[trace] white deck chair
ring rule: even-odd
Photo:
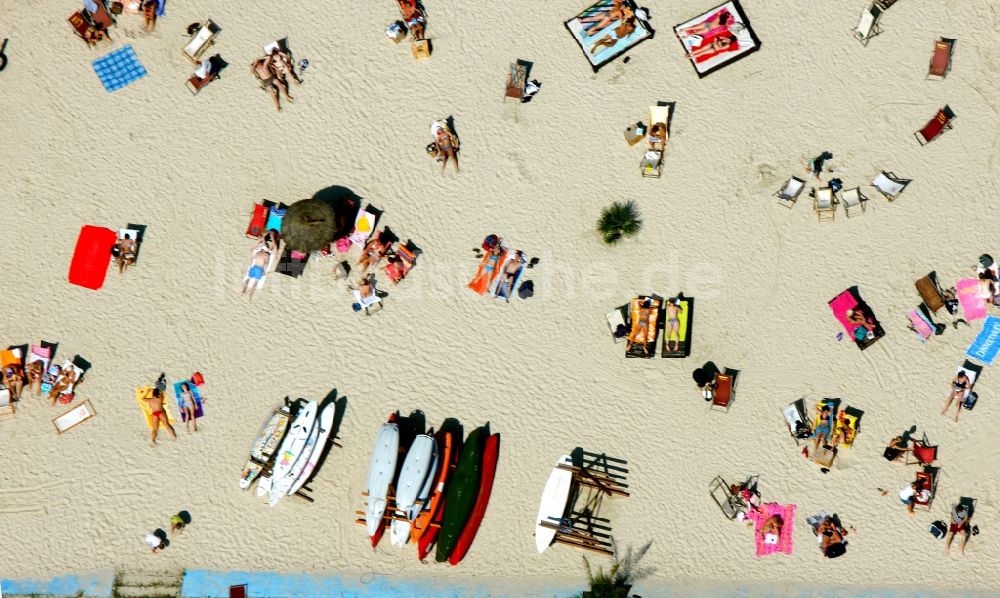
[[[625,341],[626,336],[617,337],[613,336],[620,326],[625,326],[627,330],[627,323],[625,319],[625,314],[629,306],[627,305],[614,309],[606,315],[608,324],[613,340],[617,343]]]
[[[869,199],[861,193],[859,187],[846,190],[842,193],[841,197],[847,217],[851,217],[853,209],[855,214],[859,207],[862,214],[865,210],[865,203]]]
[[[62,414],[53,419],[52,422],[57,432],[61,434],[95,416],[96,414],[89,399]]]
[[[872,185],[890,201],[894,201],[911,181],[907,179],[900,179],[890,172],[883,171],[873,179]]]
[[[219,32],[221,32],[221,28],[210,19],[205,21],[189,43],[184,47],[183,52],[186,57],[192,62],[197,62],[208,47],[214,43],[214,39]]]
[[[814,209],[819,221],[828,220],[833,221],[835,216],[835,205],[836,201],[831,188],[827,187],[816,190],[814,196]]]
[[[778,199],[779,203],[787,208],[791,208],[795,203],[799,194],[801,193],[805,185],[805,181],[793,176],[788,179],[783,188],[774,194]]]
[[[852,34],[866,47],[871,38],[881,33],[881,30],[878,24],[883,11],[873,2],[861,15],[858,24]]]
[[[355,302],[361,306],[366,315],[370,315],[376,311],[380,311],[383,307],[381,299],[375,291],[373,286],[373,293],[370,297],[364,298],[361,295],[359,290],[355,290],[353,291]]]

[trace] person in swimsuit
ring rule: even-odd
[[[721,32],[721,29],[726,27],[733,22],[733,18],[728,9],[722,9],[705,20],[690,27],[682,29],[676,32],[677,37],[683,39],[692,36],[697,35],[708,37],[715,33]]]
[[[625,38],[631,34],[636,30],[636,17],[630,16],[614,29],[612,33],[608,33],[594,44],[590,51],[592,54],[596,54],[603,47],[611,48],[620,40]]]
[[[520,250],[516,250],[514,257],[508,261],[503,273],[504,281],[501,286],[507,288],[504,294],[507,303],[509,303],[510,299],[516,279],[522,268],[524,263],[524,253]]]
[[[9,365],[3,368],[3,381],[8,390],[10,390],[12,400],[20,400],[24,384],[24,378],[18,365]]]
[[[828,444],[829,436],[832,430],[831,423],[831,412],[829,405],[823,405],[820,411],[819,422],[815,428],[813,433],[814,443],[814,452],[818,451],[821,440],[825,446]]]
[[[737,41],[736,37],[729,34],[725,34],[713,38],[711,42],[688,53],[688,58],[695,59],[705,55],[715,54],[733,49]]]
[[[27,372],[26,370],[27,381],[33,396],[40,396],[40,391],[42,379],[44,374],[42,361],[35,361],[27,364]]]
[[[579,22],[583,25],[583,31],[585,35],[590,36],[619,20],[624,20],[633,16],[633,12],[624,0],[613,0],[612,5],[605,9],[601,9],[594,13],[578,18]]]
[[[970,534],[969,525],[969,512],[964,504],[959,504],[952,508],[951,519],[945,549],[946,554],[950,554],[950,547],[956,534],[962,533],[961,555],[964,555],[964,550]]]
[[[945,416],[953,401],[955,402],[956,410],[954,421],[958,422],[966,392],[971,389],[971,381],[965,371],[961,369],[951,382],[952,389],[940,414]]]
[[[144,17],[146,31],[153,31],[155,27],[159,5],[159,0],[146,0],[142,6],[142,10]]]
[[[186,382],[181,384],[181,390],[180,394],[182,406],[182,412],[184,416],[186,429],[189,433],[193,424],[193,431],[197,433],[197,423],[196,418],[197,404],[194,396],[189,384]]]
[[[143,400],[147,402],[151,411],[151,420],[152,424],[151,428],[151,446],[155,446],[160,426],[164,426],[173,440],[176,441],[176,433],[170,424],[165,411],[164,404],[164,396],[163,391],[154,388],[150,397],[144,397]]]
[[[120,274],[130,265],[134,265],[137,252],[137,244],[135,240],[131,238],[131,233],[126,233],[123,238],[118,240],[117,245],[118,252],[117,261],[118,270]]]
[[[442,162],[442,171],[443,173],[450,158],[454,161],[456,173],[460,171],[457,156],[459,145],[457,137],[443,124],[435,126],[435,136],[434,143],[437,156],[437,160]]]
[[[301,80],[295,72],[294,67],[287,53],[278,48],[273,48],[270,54],[272,69],[275,74],[284,85],[287,94],[288,77],[291,77],[297,84],[301,84]]]
[[[77,380],[77,375],[74,367],[68,367],[62,370],[52,387],[49,393],[50,403],[54,406],[59,396],[65,392],[70,391]]]
[[[273,243],[273,237],[265,237],[255,248],[252,254],[252,259],[250,267],[244,280],[243,286],[239,295],[241,297],[246,293],[249,287],[248,301],[251,301],[255,290],[261,283],[265,274],[265,271],[275,250]]]
[[[279,92],[282,88],[282,85],[271,69],[271,60],[270,56],[266,56],[256,60],[251,65],[251,73],[255,75],[260,82],[262,89],[266,90],[272,98],[277,112],[282,110],[279,97]],[[285,93],[287,98],[287,88],[284,88]],[[293,98],[288,97],[289,101],[293,101]]]
[[[824,151],[818,156],[810,161],[805,170],[812,173],[814,177],[819,178],[822,172],[825,161],[833,158],[833,154],[828,151]]]
[[[369,267],[375,267],[387,254],[392,243],[384,243],[379,239],[380,235],[375,235],[365,246],[363,251],[357,262],[361,269],[359,273],[364,274]]]
[[[491,250],[483,267],[477,275],[467,286],[471,289],[480,294],[485,294],[494,277],[493,273],[499,266],[500,258],[503,252],[502,244],[497,243]]]
[[[639,308],[636,324],[637,332],[634,340],[627,340],[626,351],[631,350],[632,345],[637,342],[642,342],[644,353],[649,356],[649,344],[647,335],[650,324],[654,322],[658,315],[658,311],[652,304],[652,300],[647,297]]]
[[[658,151],[662,152],[665,148],[665,144],[666,140],[665,136],[666,132],[666,125],[663,123],[655,123],[650,129],[647,140],[650,150]]]
[[[769,535],[775,536],[776,538],[775,545],[780,539],[784,521],[780,515],[773,515],[765,520],[760,529],[759,533],[762,539],[766,542]]]
[[[416,0],[397,0],[404,22],[408,29],[414,41],[424,40],[425,30],[426,20],[423,13],[417,5]]]
[[[827,517],[817,526],[816,531],[817,535],[821,536],[820,547],[826,556],[828,547],[834,544],[843,543],[845,534],[843,529],[839,528],[832,517]]]
[[[668,351],[674,352],[679,350],[679,326],[680,300],[677,298],[671,298],[667,303],[666,307],[667,315],[667,337]]]

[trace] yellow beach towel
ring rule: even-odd
[[[153,397],[153,387],[140,387],[136,389],[135,397],[137,401],[146,421],[147,427],[151,432],[154,428],[154,420],[150,403],[145,399]],[[171,426],[175,423],[173,415],[168,407],[169,403],[164,396],[163,409]],[[163,427],[162,420],[156,420],[156,425]]]

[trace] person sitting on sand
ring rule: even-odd
[[[158,389],[153,389],[151,396],[142,398],[148,403],[151,413],[151,446],[155,446],[160,425],[165,427],[172,440],[176,441],[176,434],[167,417],[164,405],[164,393]]]
[[[26,373],[27,383],[31,390],[33,396],[40,396],[41,383],[44,376],[43,361],[35,361],[27,364],[26,369]]]
[[[157,17],[157,13],[159,9],[159,0],[147,0],[143,3],[142,8],[145,23],[145,29],[148,31],[154,31]]]
[[[11,365],[4,367],[2,372],[3,376],[3,383],[10,392],[12,400],[20,400],[24,384],[24,377],[19,365]]]
[[[197,433],[197,421],[196,417],[197,403],[193,393],[188,382],[181,383],[181,390],[180,395],[182,407],[181,408],[185,421],[186,430],[190,432],[193,424],[193,431]]]
[[[251,73],[255,75],[260,82],[262,88],[271,96],[277,111],[281,111],[280,98],[280,91],[284,91],[287,98],[290,102],[295,100],[288,95],[287,88],[277,77],[274,73],[271,67],[271,59],[269,55],[254,61],[251,65]]]
[[[358,292],[363,304],[368,302],[376,297],[374,286],[369,278],[360,278],[358,285]]]
[[[945,550],[946,555],[950,553],[950,547],[956,534],[962,533],[962,542],[960,546],[961,555],[964,555],[964,550],[970,534],[969,521],[970,515],[966,506],[960,503],[954,506],[951,512],[951,520],[947,536]]]
[[[780,540],[784,521],[780,515],[773,515],[765,520],[759,531],[762,540],[767,544],[777,544]]]
[[[955,402],[956,410],[954,421],[958,422],[966,392],[968,392],[972,384],[965,370],[960,370],[951,382],[951,391],[940,414],[945,416],[953,401]]]
[[[459,166],[457,158],[457,152],[459,149],[459,142],[456,136],[452,132],[445,122],[440,121],[432,124],[432,133],[434,137],[434,155],[436,155],[438,161],[442,162],[442,171],[443,173],[450,158],[454,161],[456,172],[459,172]]]
[[[681,304],[679,299],[675,297],[668,300],[666,305],[667,325],[667,339],[668,351],[675,352],[679,350],[679,317],[681,309]]]
[[[903,444],[904,440],[903,436],[897,436],[890,441],[883,454],[884,458],[889,461],[897,461],[904,453],[913,451],[912,447],[908,447]]]
[[[821,442],[827,447],[829,439],[832,429],[832,423],[830,405],[823,405],[820,411],[819,417],[819,421],[813,432],[814,444],[814,452],[818,451]]]
[[[49,394],[51,405],[55,405],[59,395],[70,390],[77,380],[76,370],[72,367],[67,367],[61,371],[58,377],[53,384]]]
[[[135,263],[137,252],[137,244],[136,240],[132,239],[130,233],[125,233],[122,239],[119,239],[116,246],[118,252],[117,259],[117,267],[120,274],[124,272],[127,267]]]
[[[385,243],[380,239],[381,235],[375,235],[365,246],[360,257],[356,263],[360,266],[360,273],[363,274],[367,271],[369,267],[375,267],[387,254],[391,247],[391,243]]]
[[[167,545],[166,535],[163,531],[158,529],[154,532],[150,532],[145,535],[145,541],[150,551],[154,554],[164,549]]]
[[[275,250],[272,239],[274,237],[265,237],[255,248],[252,253],[251,264],[249,269],[244,279],[244,283],[239,296],[241,297],[246,293],[249,287],[248,301],[252,301],[252,297],[256,288],[260,286]]]
[[[413,40],[416,41],[423,40],[425,35],[426,19],[416,0],[397,0],[404,22]]]
[[[279,48],[273,48],[270,55],[272,70],[279,80],[285,85],[286,95],[287,96],[288,79],[290,78],[296,82],[296,84],[301,84],[301,80],[295,72],[294,67],[288,54]]]
[[[820,546],[825,557],[829,557],[829,550],[831,546],[845,543],[844,538],[846,531],[839,527],[836,522],[832,517],[827,517],[816,527],[816,534],[821,537]]]

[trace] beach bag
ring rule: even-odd
[[[518,296],[522,299],[526,299],[533,296],[533,282],[529,280],[523,282],[520,286],[518,290]]]
[[[963,407],[967,410],[972,410],[978,400],[978,396],[976,392],[969,392],[968,396],[964,399],[963,403]]]
[[[853,330],[853,335],[858,342],[865,340],[867,336],[867,332],[866,328],[862,326],[859,326]]]
[[[930,524],[929,529],[930,533],[936,538],[941,539],[945,536],[947,531],[947,527],[945,523],[941,520],[937,520]]]

